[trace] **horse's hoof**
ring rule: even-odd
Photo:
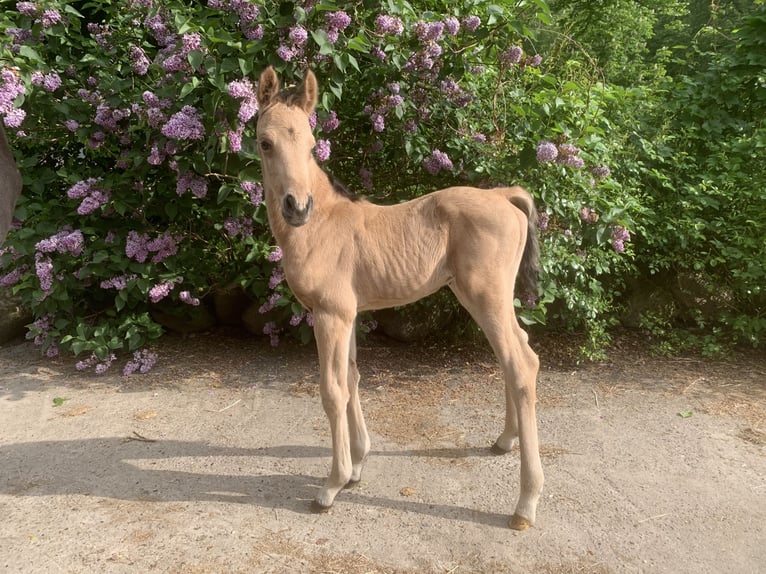
[[[324,514],[329,512],[333,505],[327,506],[323,505],[316,500],[312,500],[310,507],[311,512],[315,514]]]
[[[518,531],[522,531],[526,530],[532,526],[531,522],[525,518],[514,514],[511,518],[509,522],[509,526],[510,528]]]
[[[345,484],[344,489],[350,489],[355,487],[361,482],[361,478],[357,479],[351,479]]]
[[[497,442],[495,442],[490,448],[490,452],[495,455],[504,455],[511,451],[507,450],[499,446]]]

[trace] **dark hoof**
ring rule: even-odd
[[[315,514],[321,514],[328,513],[332,506],[325,506],[321,504],[315,500],[312,500],[310,507],[311,512]]]
[[[504,455],[511,451],[507,450],[506,450],[499,446],[496,441],[496,443],[493,443],[493,444],[490,448],[491,453],[495,455]]]

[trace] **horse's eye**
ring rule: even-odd
[[[272,143],[267,140],[261,140],[259,145],[262,151],[267,152],[271,150],[272,148]]]

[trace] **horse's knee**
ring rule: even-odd
[[[347,385],[330,385],[321,389],[320,393],[323,407],[326,414],[331,417],[338,415],[346,410],[350,395]]]

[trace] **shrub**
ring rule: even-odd
[[[151,312],[205,305],[212,291],[236,282],[262,304],[262,311],[278,310],[265,329],[274,341],[284,329],[309,331],[311,322],[283,284],[278,251],[268,230],[253,139],[258,103],[254,95],[255,77],[269,63],[287,80],[298,80],[307,65],[316,70],[322,91],[316,117],[318,160],[343,180],[385,202],[398,202],[453,183],[484,185],[520,182],[536,195],[541,211],[545,274],[540,300],[524,302],[522,319],[529,323],[544,321],[547,306],[558,303],[555,317],[572,328],[589,328],[596,346],[601,345],[620,274],[630,269],[637,203],[606,166],[621,140],[611,132],[606,112],[618,93],[596,83],[572,62],[549,62],[536,51],[532,29],[551,21],[546,3],[433,2],[419,13],[405,0],[390,0],[377,9],[356,3],[213,0],[206,2],[108,1],[97,3],[54,1],[20,2],[0,17],[0,26],[11,40],[2,50],[0,94],[16,93],[0,108],[25,178],[24,198],[15,212],[19,225],[0,254],[0,285],[20,296],[36,315],[30,333],[49,356],[63,350],[86,356],[80,366],[106,370],[119,352],[135,353],[125,371],[146,370],[155,358],[143,348],[162,334]]]

